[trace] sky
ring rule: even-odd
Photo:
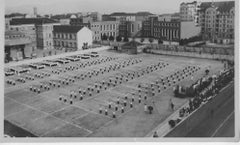
[[[180,3],[183,2],[191,2],[195,0],[5,0],[5,13],[10,14],[8,13],[18,12],[32,14],[33,12],[33,7],[37,7],[38,13],[43,15],[44,14],[59,14],[77,12],[91,12],[95,11],[99,12],[103,14],[108,14],[114,12],[129,12],[148,11],[152,13],[157,14],[170,13],[179,12]],[[213,1],[211,0],[200,0],[203,1]],[[224,0],[227,1],[229,0]]]

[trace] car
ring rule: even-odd
[[[90,59],[92,57],[88,56],[81,56],[81,59]]]
[[[62,64],[66,64],[70,62],[69,60],[63,59],[62,58],[58,59],[54,60],[54,61]]]
[[[79,61],[81,59],[77,57],[67,57],[64,59],[72,61],[76,62],[74,61]]]
[[[53,67],[53,66],[57,66],[58,64],[59,63],[49,61],[45,61],[40,64],[42,64],[46,66]]]
[[[18,67],[14,67],[10,68],[10,71],[12,71],[16,74],[27,73],[25,72],[30,72],[29,69]]]
[[[14,71],[10,70],[11,69],[7,69],[3,72],[5,72],[5,76],[11,76],[15,74]]]
[[[91,52],[91,54],[98,54],[98,52]]]
[[[82,54],[85,56],[90,56],[90,54]]]
[[[31,67],[35,69],[44,69],[45,67],[46,66],[40,63],[34,63],[33,65],[33,63],[29,65]]]

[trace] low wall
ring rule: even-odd
[[[174,55],[178,56],[191,57],[201,58],[208,59],[219,59],[234,60],[234,56],[230,55],[229,55],[213,54],[213,55],[206,53],[201,53],[201,54],[194,52],[176,52],[172,51],[156,50],[150,50],[150,53],[158,54],[163,55]]]
[[[164,136],[167,137],[184,137],[202,121],[207,118],[212,116],[211,115],[211,114],[218,110],[219,107],[226,102],[229,98],[234,97],[234,84],[232,81],[228,86],[221,90],[221,91],[218,95],[208,102],[196,110],[185,119],[183,120],[175,127],[169,132]]]

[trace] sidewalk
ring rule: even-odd
[[[173,127],[172,129],[168,123],[169,120],[174,119],[174,120],[178,118],[180,118],[179,115],[179,110],[183,108],[184,107],[190,106],[188,104],[188,102],[186,102],[186,103],[182,105],[179,109],[175,110],[175,112],[167,118],[165,120],[149,133],[145,136],[148,137],[153,137],[154,132],[158,132],[157,133],[159,137],[163,137],[172,130],[174,129]],[[186,119],[192,115],[190,114],[192,114],[198,110],[197,108],[196,110],[195,110],[186,116],[184,117],[182,117],[182,119],[180,123],[182,122]],[[229,84],[224,87],[220,90],[219,94],[232,83],[230,82]],[[211,83],[208,87],[203,90],[202,92],[206,90],[207,88],[211,87],[213,83]],[[207,101],[208,102],[203,102],[199,107],[199,108],[205,104],[209,102]],[[214,97],[216,97],[215,95]]]
[[[49,60],[58,58],[63,57],[74,55],[80,54],[89,53],[93,51],[101,51],[106,50],[110,48],[109,46],[105,46],[101,47],[92,49],[82,50],[81,50],[73,52],[64,53],[57,55],[50,56],[37,58],[33,59],[26,60],[15,62],[11,62],[4,65],[4,67],[12,67],[25,64],[40,62],[45,60]]]

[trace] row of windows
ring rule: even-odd
[[[77,43],[76,42],[72,42],[60,41],[54,40],[54,44],[55,46],[64,47],[69,47],[76,48],[77,47]]]
[[[175,23],[154,23],[154,26],[166,26],[175,27],[179,27],[179,24]]]
[[[104,32],[106,33],[101,33],[101,36],[105,35],[104,34],[108,36],[112,36],[116,37],[117,33],[113,32]]]
[[[6,40],[7,39],[10,39],[23,38],[26,36],[24,35],[5,35]]]
[[[11,27],[10,30],[14,30],[18,31],[22,30],[20,31],[27,30],[35,30],[34,26],[33,28],[23,27]]]
[[[55,38],[66,39],[76,39],[76,34],[64,33],[55,33],[54,36]]]
[[[100,40],[100,37],[93,37],[94,40]]]
[[[52,46],[52,43],[48,41],[46,41],[46,46]]]
[[[118,25],[116,24],[108,24],[110,25],[106,24],[108,25],[100,25],[100,29],[101,31],[110,30],[117,30]]]
[[[160,30],[162,31],[156,31],[155,30],[154,35],[156,35],[156,37],[159,36],[163,37],[161,36],[167,37],[178,38],[179,36],[178,37],[179,31],[175,30],[165,29]]]

